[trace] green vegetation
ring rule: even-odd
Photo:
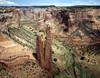
[[[55,63],[57,60],[57,58],[54,58]]]
[[[66,65],[67,67],[71,65],[72,65],[73,61],[72,55],[67,48],[67,51],[64,55],[65,60],[66,58]]]
[[[84,57],[79,58],[82,60],[83,60],[86,58]]]
[[[65,51],[64,57],[66,61],[66,65],[65,70],[67,70],[67,72],[70,76],[74,77],[73,66],[73,61],[74,63],[72,52],[71,54],[71,50],[70,52],[66,47],[66,53]]]
[[[72,53],[72,56],[76,57],[74,53]]]
[[[71,51],[71,49],[68,50]]]
[[[90,75],[87,71],[82,71],[81,74],[81,78],[95,78],[95,75],[94,74]]]
[[[39,32],[44,32],[44,30],[39,30]]]
[[[37,32],[36,34],[33,36],[37,36]]]
[[[51,52],[54,54],[54,51]]]
[[[36,46],[36,43],[34,42],[34,43],[31,42],[31,40],[33,40],[33,39],[36,40],[36,36],[33,35],[33,32],[31,32],[30,30],[24,27],[16,28],[14,27],[14,28],[10,28],[10,27],[8,28],[8,32],[6,32],[5,31],[3,33],[5,34],[16,42],[19,43],[20,45],[27,46],[30,48],[35,51],[35,46]],[[23,40],[23,42],[19,40],[19,38]],[[9,33],[11,33],[13,36],[10,35]],[[17,36],[18,38],[16,39]],[[36,33],[35,35],[37,35]],[[8,33],[8,32],[10,32]]]

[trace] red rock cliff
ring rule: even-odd
[[[7,29],[5,28],[9,26],[10,27],[19,27],[20,25],[20,20],[21,18],[19,10],[18,10],[14,8],[0,8],[0,30],[3,31]]]

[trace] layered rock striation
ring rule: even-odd
[[[31,24],[29,25],[30,24],[27,25],[31,27],[34,26],[40,29],[41,31],[41,29],[45,30],[45,28],[47,24],[47,23],[51,24],[52,29],[52,33],[62,39],[62,37],[65,37],[65,41],[67,37],[69,39],[73,41],[70,41],[76,44],[80,44],[82,45],[83,43],[87,45],[88,45],[92,42],[94,43],[92,44],[99,43],[100,43],[99,37],[100,38],[99,34],[100,30],[100,22],[99,24],[100,18],[99,19],[100,13],[100,9],[93,9],[85,8],[87,9],[75,8],[61,8],[56,7],[54,8],[47,8],[43,9],[39,8],[21,8],[20,10],[21,16],[21,20],[25,25],[25,20],[27,21],[29,21],[27,22]],[[29,22],[30,21],[28,20],[33,21],[31,22]],[[96,36],[94,35],[92,34],[96,34]],[[82,25],[80,23],[81,21]],[[88,34],[89,33],[91,34]],[[64,38],[63,39],[64,41]]]
[[[7,29],[7,27],[20,27],[20,20],[21,18],[19,10],[14,8],[0,8],[0,30],[3,31]]]
[[[46,12],[47,10],[48,14],[52,14],[47,16],[50,16],[47,20],[47,17],[43,19],[47,21],[51,19],[53,19],[55,20],[51,23],[53,24],[52,27],[54,28],[53,33],[58,35],[60,39],[61,37],[59,35],[60,33],[62,36],[66,36],[68,39],[68,41],[70,37],[70,40],[73,40],[70,42],[74,42],[72,43],[83,45],[83,44],[85,45],[89,45],[93,44],[100,43],[100,39],[99,41],[100,35],[100,27],[99,18],[98,18],[100,15],[100,10],[98,9],[87,9],[89,8],[85,9],[73,8],[68,9],[68,8],[63,9],[62,7],[62,9],[58,8],[54,9],[50,8],[47,8]],[[44,14],[48,15],[46,13]]]

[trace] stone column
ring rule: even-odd
[[[47,26],[46,30],[46,34],[45,47],[45,61],[46,67],[45,68],[47,69],[52,70],[53,65],[52,60],[52,38],[51,27],[49,27]]]
[[[36,48],[37,56],[37,60],[39,64],[42,68],[45,66],[44,63],[44,54],[43,41],[43,35],[38,36],[37,34],[37,39],[36,44],[37,42]]]
[[[53,70],[53,66],[52,55],[52,38],[51,27],[48,27],[47,25],[46,30],[46,37],[45,44],[45,48],[43,48],[43,35],[38,36],[37,34],[37,39],[36,44],[38,45],[36,45],[37,59],[38,62],[41,67],[47,70]]]

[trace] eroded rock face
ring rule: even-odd
[[[28,47],[23,47],[23,46],[16,43],[12,40],[6,36],[6,35],[1,32],[0,33],[0,66],[2,66],[6,67],[9,71],[14,70],[17,68],[18,71],[19,68],[23,68],[23,64],[27,62],[31,62],[36,60],[32,55],[33,50],[32,52]],[[13,69],[10,69],[11,68]]]
[[[20,14],[18,10],[17,9],[9,8],[0,8],[0,30],[2,31],[6,30],[6,27],[20,27]]]
[[[37,38],[36,45],[37,43],[36,48],[37,56],[37,60],[40,66],[44,68],[45,65],[44,60],[44,54],[43,41],[43,35],[39,35],[41,36],[37,36]]]
[[[47,27],[46,30],[46,34],[45,47],[45,58],[44,56],[45,60],[46,67],[44,68],[48,69],[52,69],[53,68],[52,59],[52,45],[51,47],[52,43],[52,38],[51,27]]]
[[[50,18],[45,17],[47,18],[44,18],[45,22],[49,20],[53,19],[55,20],[51,23],[53,24],[52,27],[55,28],[56,32],[55,30],[53,33],[58,35],[60,39],[61,37],[59,35],[59,31],[61,32],[63,31],[65,32],[60,35],[64,36],[65,35],[68,39],[70,36],[70,40],[71,39],[73,43],[82,45],[84,43],[85,45],[89,45],[93,44],[98,43],[100,42],[99,40],[100,36],[99,37],[100,27],[99,18],[98,18],[100,15],[100,10],[98,9],[85,9],[73,8],[67,9],[69,8],[64,9],[60,8],[62,9],[58,8],[54,9],[55,8],[51,9],[53,8],[47,8],[48,16]],[[94,32],[97,35],[93,35]],[[60,26],[62,25],[62,27],[59,27]],[[62,31],[60,29],[62,28]],[[81,42],[78,41],[80,40]],[[56,24],[57,23],[59,24]],[[83,24],[80,24],[81,23]],[[59,28],[56,28],[57,27]]]
[[[97,39],[93,34],[86,35],[84,34],[87,34],[87,30],[90,34],[90,32],[96,31],[96,33],[95,34],[100,32],[100,25],[99,21],[100,11],[99,9],[90,9],[86,8],[88,9],[71,8],[58,8],[54,7],[56,8],[47,8],[43,9],[37,8],[21,8],[20,10],[21,16],[21,18],[22,16],[21,21],[26,21],[24,20],[33,21],[31,22],[36,21],[33,24],[29,25],[30,27],[34,25],[36,27],[45,30],[46,24],[49,23],[50,23],[52,28],[53,32],[54,35],[58,36],[58,38],[64,37],[67,38],[71,37],[69,38],[76,44],[77,42],[77,44],[79,43],[80,45],[81,41],[80,43],[76,41],[81,40],[83,42],[88,39],[89,41],[90,39],[90,41],[95,43],[94,40],[98,42],[100,42],[99,40],[99,36]],[[89,29],[85,26],[84,25],[82,26],[79,24],[80,22],[87,25],[90,29]],[[90,44],[90,42],[86,41],[86,43]],[[92,39],[90,38],[92,35]],[[91,30],[92,27],[92,31]],[[77,34],[74,34],[75,33]]]
[[[43,18],[44,10],[46,9],[34,8],[20,8],[21,20],[22,21],[27,21],[25,20],[31,21]]]
[[[50,13],[51,12],[45,12],[44,17],[44,22],[48,21],[52,16]]]
[[[53,66],[52,59],[52,45],[51,47],[52,43],[52,39],[51,34],[52,36],[51,31],[51,27],[47,27],[46,30],[47,35],[46,36],[45,44],[45,48],[43,48],[43,35],[37,36],[37,43],[36,41],[37,45],[36,47],[37,55],[37,60],[40,66],[45,69],[50,70],[52,70]]]

